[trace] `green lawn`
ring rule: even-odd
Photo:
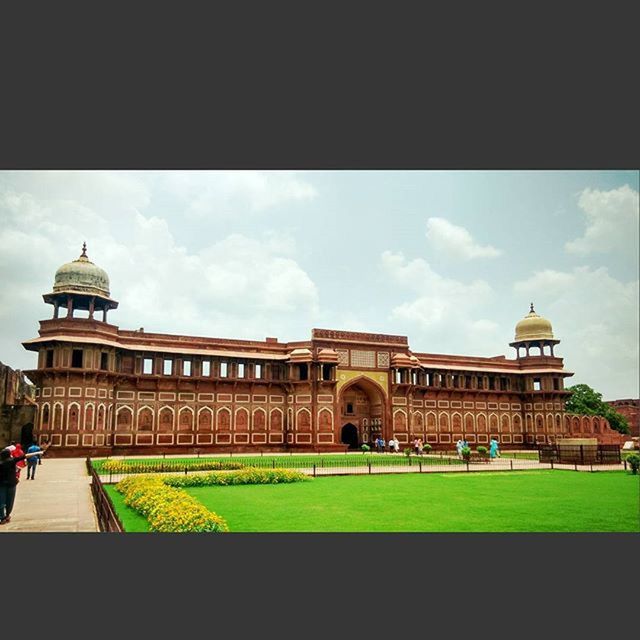
[[[383,475],[315,478],[312,482],[288,484],[188,488],[187,492],[226,519],[232,532],[536,532],[542,531],[563,532],[640,531],[639,501],[640,497],[639,477],[619,471],[590,473],[554,470],[542,471]],[[128,532],[146,530],[141,518],[123,506],[121,500],[115,504]],[[108,486],[110,496],[116,492]]]
[[[115,509],[124,527],[125,531],[130,532],[149,532],[149,524],[145,517],[144,517],[134,510],[125,505],[123,496],[115,490],[115,485],[103,485],[107,493],[111,499]]]

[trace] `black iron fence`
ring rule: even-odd
[[[234,456],[233,460],[249,466],[265,469],[285,468],[299,471],[314,476],[337,475],[353,475],[399,473],[455,472],[528,470],[552,468],[552,465],[541,465],[537,459],[528,459],[473,457],[468,461],[452,456],[426,455],[355,455],[328,458],[304,456],[265,456],[261,458]],[[96,461],[102,482],[110,484],[116,483],[131,474],[148,473],[207,473],[197,465],[195,457],[192,465],[189,460],[173,461],[144,460],[138,459],[124,460],[117,470],[108,471],[101,468],[100,462]]]
[[[124,528],[116,513],[110,498],[104,488],[101,480],[94,468],[89,457],[86,461],[89,473],[91,477],[91,490],[98,520],[99,528],[101,532],[123,532]]]
[[[556,444],[554,445],[541,445],[539,448],[539,461],[542,463],[551,463],[581,465],[606,464],[621,464],[621,453],[618,445],[568,445]]]

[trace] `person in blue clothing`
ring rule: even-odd
[[[36,468],[40,460],[41,455],[37,455],[27,459],[27,479],[35,479],[35,474]],[[28,448],[26,453],[30,454],[35,453],[41,452],[42,450],[35,441]]]
[[[494,437],[490,441],[490,459],[493,459],[500,456],[499,450],[499,446],[497,441]]]

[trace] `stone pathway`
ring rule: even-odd
[[[26,467],[22,470],[10,523],[0,526],[0,534],[7,532],[94,532],[99,531],[91,494],[90,477],[87,473],[85,459],[49,459],[45,457],[41,465],[37,466],[35,480],[28,480]]]

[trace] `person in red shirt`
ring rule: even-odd
[[[8,447],[0,451],[0,526],[9,523],[11,519],[10,516],[13,506],[18,482],[18,475],[16,465],[25,460],[34,456],[43,455],[51,444],[45,446],[42,452],[38,452],[27,454],[23,454],[20,458],[12,456],[13,450]]]
[[[11,442],[13,448],[11,451],[11,456],[14,458],[22,458],[25,454],[22,448],[20,443]],[[16,475],[18,482],[20,479],[20,473],[22,469],[26,466],[26,462],[22,459],[16,462]]]

